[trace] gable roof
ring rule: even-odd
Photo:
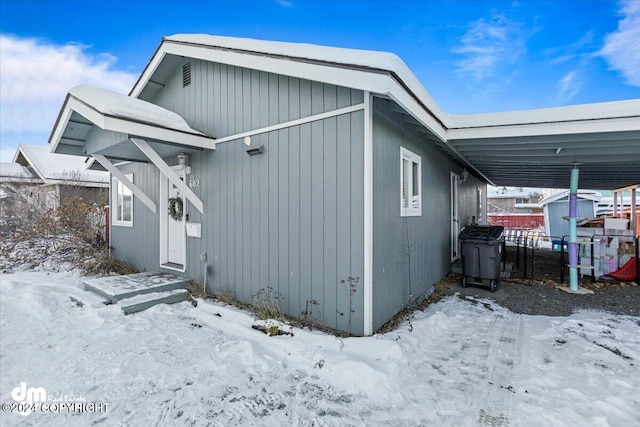
[[[39,178],[35,176],[28,168],[22,165],[17,163],[5,162],[0,162],[0,182],[10,182],[23,183],[38,182]]]
[[[68,149],[77,149],[83,145],[91,130],[95,127],[103,130],[135,135],[151,139],[168,140],[174,142],[179,142],[199,147],[213,147],[213,138],[198,130],[194,129],[179,115],[169,110],[149,102],[113,92],[88,86],[78,86],[71,89],[68,94],[54,126],[49,140],[52,152],[59,152],[58,147],[61,143]]]
[[[60,183],[68,183],[71,181],[74,185],[78,185],[94,187],[101,187],[108,186],[109,182],[109,174],[101,171],[86,170],[86,157],[62,154],[51,153],[49,147],[36,145],[24,144],[20,144],[14,156],[13,162],[27,168],[31,169],[43,183],[47,184]]]
[[[163,86],[163,81],[185,57],[248,68],[363,90],[395,101],[408,127],[421,127],[426,141],[437,146],[459,163],[496,185],[555,188],[567,188],[569,179],[569,172],[575,163],[580,164],[580,185],[585,188],[604,189],[617,188],[640,182],[640,99],[531,110],[469,115],[453,115],[443,112],[419,81],[399,57],[390,53],[339,48],[297,43],[288,43],[196,34],[177,34],[164,38],[130,93],[134,97],[150,101]]]
[[[103,102],[93,89],[72,89],[66,99],[50,138],[55,152],[79,154],[89,131],[94,127],[166,143],[160,148],[167,149],[170,144],[201,149],[214,148],[214,139],[192,128],[187,124],[154,119],[152,101],[175,71],[176,67],[187,59],[196,59],[320,82],[369,92],[375,96],[393,101],[392,110],[399,114],[406,127],[417,131],[424,137],[425,143],[434,144],[461,166],[493,184],[521,187],[567,188],[571,167],[580,165],[580,187],[598,189],[622,188],[640,181],[640,99],[563,107],[485,114],[453,115],[443,112],[419,81],[399,57],[390,53],[339,48],[296,43],[286,43],[196,34],[178,34],[164,38],[128,96],[106,93],[109,102]],[[115,144],[110,151],[131,150],[125,145]],[[162,117],[172,112],[162,109]],[[221,139],[230,135],[216,135]]]

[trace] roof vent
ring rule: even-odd
[[[182,69],[183,87],[189,86],[191,83],[191,64],[192,63],[188,62],[184,64],[183,63]]]

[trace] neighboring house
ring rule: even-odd
[[[48,146],[20,144],[12,162],[1,162],[0,167],[0,188],[2,194],[0,206],[1,233],[6,235],[15,230],[18,220],[32,221],[23,214],[34,209],[59,209],[63,202],[72,198],[77,198],[89,204],[107,204],[109,193],[109,174],[102,171],[86,170],[87,165],[86,158],[68,155],[51,153]]]
[[[487,197],[487,209],[489,214],[496,213],[502,213],[506,214],[519,213],[525,214],[530,213],[543,213],[539,203],[544,195],[542,189],[534,188],[512,187],[489,187]]]
[[[546,235],[559,239],[563,236],[569,236],[569,223],[568,219],[569,205],[569,190],[563,190],[549,195],[540,202],[540,205],[543,209]],[[577,215],[578,221],[595,217],[596,207],[601,198],[600,193],[592,191],[579,191],[577,197]]]
[[[15,208],[16,203],[15,196],[21,188],[34,186],[42,183],[41,179],[37,177],[26,167],[16,163],[6,162],[0,162],[0,222],[0,234],[7,234],[13,227],[16,213]]]
[[[70,155],[50,153],[50,147],[26,144],[20,144],[14,156],[13,163],[7,163],[14,169],[21,168],[23,174],[29,174],[29,180],[23,179],[21,184],[28,188],[29,194],[37,205],[43,208],[50,209],[59,208],[65,199],[76,197],[87,203],[108,203],[109,174],[103,171],[87,170],[86,158]],[[4,177],[5,173],[3,171],[0,175]]]
[[[542,213],[542,209],[538,204],[544,195],[542,189],[536,188],[510,187],[497,187],[489,186],[487,197],[487,223],[490,225],[497,225],[505,227],[508,230],[527,230],[538,229],[544,226],[544,217]]]
[[[615,111],[605,108],[568,109],[475,116],[451,116],[443,113],[400,58],[386,53],[200,35],[176,35],[163,40],[128,97],[83,85],[70,90],[49,138],[52,152],[94,157],[93,167],[110,171],[112,207],[111,240],[113,255],[140,270],[168,270],[205,282],[208,292],[224,290],[245,301],[270,286],[279,297],[285,313],[296,318],[312,308],[307,318],[327,326],[360,335],[371,335],[408,304],[431,290],[450,270],[452,260],[458,258],[460,224],[472,221],[486,222],[486,185],[488,180],[527,179],[528,165],[494,167],[495,154],[482,141],[490,137],[492,146],[526,137],[528,144],[519,143],[509,154],[527,147],[550,132],[558,132],[559,140],[574,138],[567,144],[591,145],[573,137],[587,124],[617,137],[617,121],[637,116],[638,102],[621,103]],[[563,153],[552,158],[540,186],[557,187],[567,179],[567,164]],[[615,175],[615,183],[627,182],[632,172]],[[572,161],[589,161],[569,151]],[[583,179],[594,180],[587,170]]]

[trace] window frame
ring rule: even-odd
[[[112,177],[111,206],[110,213],[112,226],[133,227],[134,213],[133,203],[134,197],[133,192],[126,188],[116,177]],[[120,185],[130,193],[131,200],[130,213],[130,220],[126,220],[118,219],[118,215],[120,212],[122,219],[124,216],[124,202],[120,207],[118,203],[119,197]],[[134,176],[132,172],[124,175],[133,183]]]
[[[400,217],[418,216],[422,216],[422,178],[421,157],[417,154],[403,147],[400,147]],[[408,201],[405,204],[405,184],[406,188],[407,195],[411,194],[412,202],[417,197],[417,206],[412,206],[412,203]],[[417,193],[414,185],[417,183]],[[407,166],[405,171],[405,164]],[[405,183],[405,178],[407,182]]]

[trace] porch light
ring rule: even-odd
[[[186,161],[187,159],[187,155],[183,153],[179,153],[177,157],[178,157],[179,165],[181,166],[185,166],[187,165]]]
[[[464,169],[461,174],[461,177],[460,182],[463,183],[468,179],[469,174],[467,170],[465,169]]]

